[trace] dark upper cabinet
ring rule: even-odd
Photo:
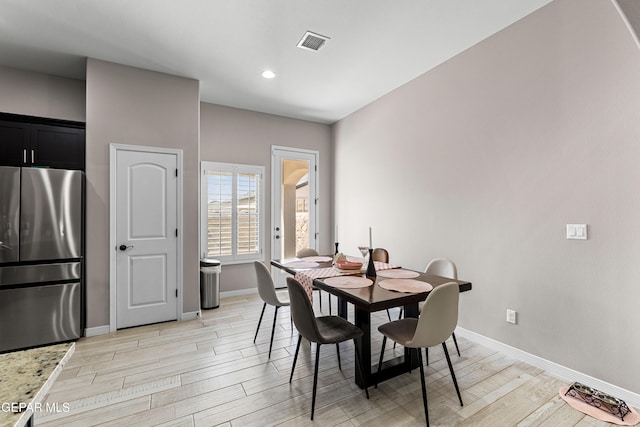
[[[30,134],[30,125],[25,123],[6,121],[0,121],[0,165],[7,166],[23,166],[27,159],[27,151],[29,146]]]
[[[31,127],[31,154],[32,166],[40,166],[63,169],[75,169],[84,170],[85,164],[85,130],[81,129],[38,124]]]
[[[85,170],[85,130],[78,127],[37,123],[27,123],[19,121],[0,120],[0,165],[7,166],[48,167],[52,168]]]

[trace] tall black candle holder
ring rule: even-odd
[[[369,248],[369,259],[367,268],[365,273],[366,277],[370,277],[374,278],[377,276],[374,263],[373,256],[373,248]]]
[[[333,253],[337,255],[339,253],[338,251],[339,243],[337,242],[335,242],[335,253]]]

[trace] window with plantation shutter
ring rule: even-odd
[[[264,167],[210,162],[202,162],[202,257],[215,258],[227,263],[251,261],[263,258],[263,183]]]

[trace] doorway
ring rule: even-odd
[[[273,259],[280,259],[293,258],[300,249],[307,248],[318,249],[317,216],[318,203],[317,176],[318,152],[287,147],[272,146],[272,213],[271,217],[272,227],[272,243],[271,254]],[[284,286],[286,277],[280,269],[272,268],[272,275],[277,286]]]
[[[181,318],[182,296],[182,235],[179,231],[182,212],[182,150],[111,144],[110,151],[110,330],[177,319]]]

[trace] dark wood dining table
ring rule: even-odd
[[[347,304],[351,303],[354,307],[354,324],[363,330],[364,334],[358,347],[363,365],[362,378],[359,370],[355,368],[355,381],[361,387],[370,386],[409,371],[417,367],[418,359],[417,354],[414,349],[404,348],[404,355],[385,362],[379,374],[373,370],[371,356],[371,315],[376,312],[402,306],[406,317],[419,317],[418,303],[426,299],[430,292],[409,293],[390,291],[379,286],[379,282],[385,279],[385,276],[369,277],[375,282],[370,286],[362,288],[349,289],[333,287],[324,282],[323,278],[316,278],[313,282],[314,286],[338,297],[338,316],[348,319]],[[426,282],[435,287],[452,281],[458,283],[461,292],[471,291],[472,287],[472,282],[458,280],[417,272],[419,276],[413,279]],[[288,267],[284,261],[272,260],[270,264],[294,275],[314,268],[299,269]],[[317,268],[324,268],[331,266],[331,262],[320,264]],[[358,276],[365,276],[361,273],[357,273]]]

